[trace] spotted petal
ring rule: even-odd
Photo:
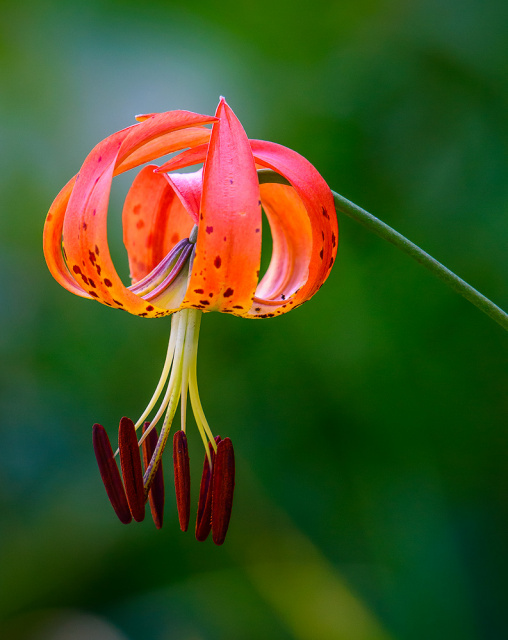
[[[152,116],[140,123],[106,138],[90,153],[77,177],[65,211],[65,219],[63,225],[63,240],[70,272],[84,292],[107,305],[125,309],[133,313],[153,316],[168,313],[167,309],[147,304],[123,285],[112,263],[107,242],[107,212],[111,182],[114,175],[146,160],[155,154],[160,155],[189,144],[201,142],[207,136],[199,125],[213,122],[214,118],[183,111],[176,111]],[[71,291],[76,289],[55,257],[59,249],[59,241],[56,224],[48,229],[48,241],[45,248],[48,261],[59,274],[59,281]],[[185,132],[185,127],[194,129],[194,133]],[[62,203],[67,195],[62,194]]]

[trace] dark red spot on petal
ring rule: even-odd
[[[221,267],[221,258],[220,256],[216,256],[214,262],[214,264],[217,269]]]
[[[322,261],[323,257],[323,247],[320,251],[320,252],[319,254]]]
[[[151,305],[149,305],[146,307],[146,311],[153,311],[154,309],[155,308]]]
[[[136,226],[137,229],[142,229],[145,225],[144,221],[141,219],[137,221]]]
[[[123,304],[123,303],[114,299],[113,298],[113,302],[121,307],[125,306]]]
[[[227,288],[225,292],[223,293],[223,297],[229,297],[233,295],[234,291],[232,288]]]
[[[213,226],[206,226],[206,233],[209,234],[213,233]]]
[[[78,265],[74,265],[73,268],[73,272],[77,274],[80,274],[81,272],[81,270],[79,266]]]
[[[259,227],[258,229],[257,227],[255,230],[256,233],[259,233],[260,231]]]
[[[88,278],[88,281],[91,287],[96,288],[96,284],[94,282],[91,278]]]
[[[157,529],[161,529],[163,522],[163,514],[165,498],[164,482],[163,477],[162,461],[160,461],[149,491],[149,500],[152,517]],[[158,439],[155,427],[150,432],[142,444],[144,468],[147,469],[149,465],[157,444]],[[144,422],[143,433],[147,430],[150,424],[149,422]]]
[[[259,308],[255,308],[256,313],[257,312],[261,311],[261,308],[257,307]]]
[[[335,247],[336,245],[336,237],[334,233],[332,233],[332,246]]]
[[[333,255],[330,260],[329,267],[330,268],[331,268],[334,262],[334,260]]]
[[[145,516],[145,507],[143,477],[140,454],[134,424],[129,418],[123,417],[120,422],[119,431],[119,441],[120,461],[127,499],[131,513],[134,519],[139,522],[143,520]]]
[[[201,305],[205,305],[205,306],[210,304],[211,303],[207,300],[201,300],[199,301]]]
[[[87,226],[88,226],[86,222],[83,222],[82,225],[83,230],[85,231],[87,230]]]
[[[204,292],[204,290],[202,289],[195,289],[194,292],[198,294],[203,294]]]
[[[95,253],[91,251],[89,251],[89,259],[93,266],[95,264],[96,258]]]
[[[330,218],[329,214],[328,214],[326,209],[323,205],[322,210],[322,214],[325,218],[329,220]]]
[[[175,433],[173,440],[173,454],[176,498],[180,527],[182,531],[187,531],[190,517],[190,476],[189,459],[186,435],[181,429]]]
[[[99,249],[97,245],[95,245],[95,253],[98,257],[99,253]]]
[[[243,306],[237,305],[233,306],[234,309],[243,309]]]
[[[128,504],[123,484],[114,457],[108,436],[104,428],[98,424],[93,424],[93,446],[102,479],[109,499],[118,517],[122,523],[127,524],[132,521],[132,516]]]
[[[234,452],[231,440],[228,437],[218,443],[213,472],[212,481],[212,513],[211,517],[212,523],[212,532],[213,540],[216,545],[220,545],[224,542],[228,528],[231,514],[235,481],[235,465]]]
[[[87,292],[89,293],[89,294],[94,297],[97,298],[99,297],[97,293],[94,291],[91,290]]]
[[[105,278],[103,282],[104,282],[105,286],[110,287],[112,287],[113,286],[111,281],[107,278]]]

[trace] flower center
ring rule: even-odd
[[[183,300],[187,289],[189,275],[192,270],[192,264],[194,259],[197,236],[197,226],[195,225],[192,230],[190,236],[178,242],[155,268],[146,276],[128,288],[134,293],[147,301],[152,302],[161,307],[169,309],[178,308]]]

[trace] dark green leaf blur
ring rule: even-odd
[[[167,499],[164,529],[156,531],[151,521],[123,526],[115,517],[101,483],[91,445],[91,424],[101,422],[113,437],[123,414],[137,419],[150,398],[164,360],[170,321],[140,319],[71,295],[51,279],[42,254],[42,226],[52,200],[99,140],[134,122],[133,114],[181,108],[211,114],[223,94],[250,136],[288,145],[310,159],[332,188],[386,221],[504,308],[508,307],[508,8],[505,0],[360,0],[296,2],[277,0],[242,3],[237,0],[38,2],[3,2],[0,23],[0,413],[0,637],[12,640],[491,640],[508,637],[506,606],[508,595],[508,335],[497,325],[400,252],[345,217],[339,217],[339,251],[332,275],[314,299],[293,313],[262,323],[209,313],[202,321],[198,373],[202,402],[214,433],[232,438],[237,456],[237,482],[231,527],[223,548],[179,532],[173,492],[170,451],[165,456]],[[128,273],[120,226],[122,200],[132,176],[115,182],[110,209],[110,243],[121,274]],[[191,415],[188,425],[194,508],[204,453]]]

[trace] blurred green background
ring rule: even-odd
[[[317,167],[333,189],[381,217],[502,306],[508,308],[508,6],[505,0],[383,0],[297,3],[281,0],[251,3],[196,1],[191,3],[102,1],[3,2],[0,26],[0,254],[2,303],[0,307],[0,403],[2,431],[0,462],[0,637],[16,640],[288,640],[469,640],[507,638],[508,519],[507,336],[500,327],[388,244],[341,215],[338,260],[329,280],[313,301],[292,314],[267,322],[250,322],[214,313],[203,318],[198,373],[203,404],[213,430],[234,440],[238,463],[234,514],[226,543],[221,549],[179,531],[171,482],[171,455],[166,456],[168,494],[164,529],[158,532],[150,521],[125,527],[117,521],[104,493],[91,447],[91,425],[97,420],[114,435],[120,416],[138,417],[152,393],[164,358],[170,321],[146,321],[72,296],[54,282],[45,266],[41,246],[43,219],[52,200],[98,140],[134,122],[133,114],[182,108],[211,114],[224,94],[251,137],[269,139],[298,150]],[[202,449],[191,417],[189,428],[194,492],[200,477]],[[110,207],[112,243],[120,247],[121,180]]]

